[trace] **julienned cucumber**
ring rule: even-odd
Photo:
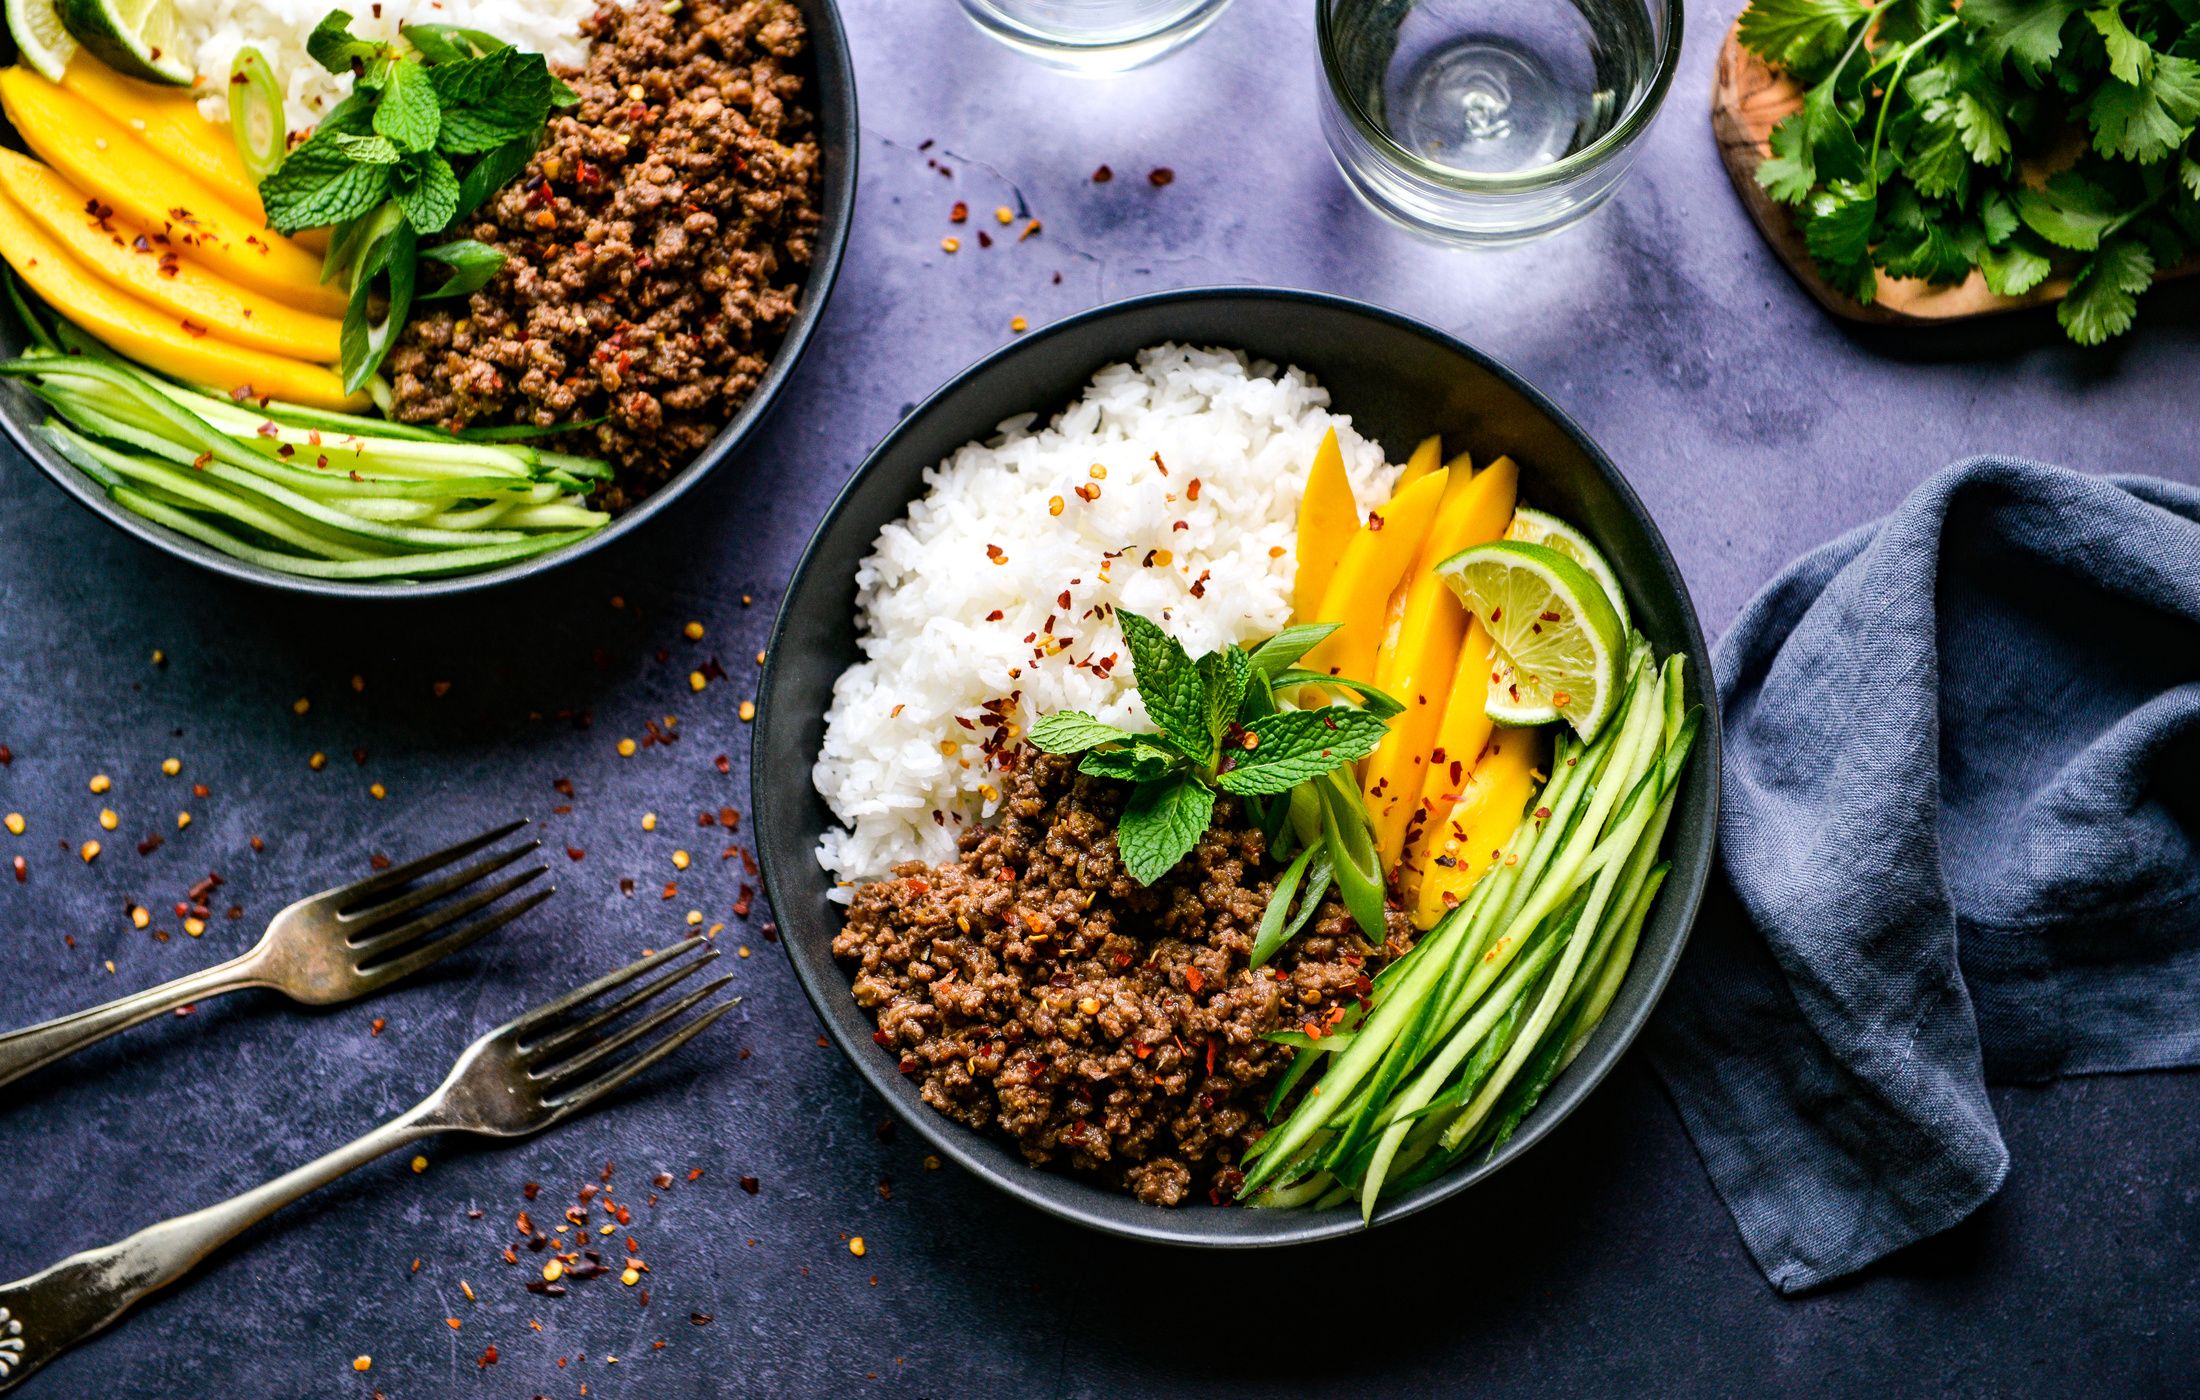
[[[1288,1103],[1291,1111],[1248,1152],[1241,1197],[1259,1206],[1336,1205],[1357,1197],[1364,1218],[1386,1194],[1430,1179],[1473,1151],[1492,1151],[1506,1140],[1583,1044],[1615,996],[1666,868],[1656,862],[1699,722],[1684,700],[1684,661],[1677,655],[1654,667],[1646,641],[1634,633],[1622,671],[1623,691],[1612,718],[1589,744],[1562,734],[1550,777],[1489,875],[1417,945],[1378,974],[1365,1008],[1317,1039],[1293,1032],[1270,1037],[1300,1049],[1268,1106],[1272,1118]]]

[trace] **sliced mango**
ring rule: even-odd
[[[1394,493],[1436,469],[1441,463],[1441,437],[1429,436],[1417,445],[1393,488]]]
[[[1441,468],[1416,480],[1370,514],[1369,521],[1349,538],[1318,610],[1298,613],[1301,621],[1337,622],[1341,626],[1308,654],[1303,664],[1310,669],[1372,682],[1377,650],[1387,629],[1390,598],[1413,561],[1434,521],[1450,476]]]
[[[175,256],[118,215],[103,220],[87,210],[87,196],[49,168],[11,151],[0,150],[0,189],[92,271],[116,287],[210,331],[221,339],[309,362],[332,365],[340,358],[341,321],[297,310],[223,280],[196,263]]]
[[[1375,825],[1383,870],[1393,869],[1402,857],[1410,818],[1419,809],[1431,752],[1444,719],[1445,683],[1453,678],[1470,617],[1434,567],[1462,549],[1503,537],[1516,502],[1517,468],[1509,458],[1500,457],[1481,473],[1468,477],[1450,476],[1438,513],[1400,589],[1403,601],[1379,651],[1373,681],[1407,708],[1391,721],[1390,733],[1368,761],[1363,776],[1363,793]]]
[[[358,411],[369,405],[366,395],[344,395],[339,376],[328,368],[225,342],[178,317],[115,289],[70,255],[66,248],[10,199],[0,197],[0,254],[44,300],[118,353],[189,382],[227,393],[242,390],[321,408]]]
[[[1297,560],[1293,606],[1296,620],[1312,622],[1346,545],[1360,525],[1357,503],[1345,471],[1334,428],[1326,433],[1315,454],[1302,495],[1298,517]]]
[[[57,172],[145,228],[164,232],[183,254],[234,282],[303,310],[340,317],[347,299],[341,291],[320,284],[321,259],[269,231],[254,231],[224,199],[85,100],[22,67],[0,68],[0,106],[28,145]]]
[[[1540,729],[1497,729],[1466,779],[1457,803],[1431,834],[1432,860],[1423,873],[1413,900],[1415,926],[1426,930],[1463,899],[1501,857],[1536,789],[1535,772],[1543,749]]]
[[[1494,646],[1478,619],[1470,618],[1446,693],[1443,717],[1429,752],[1429,764],[1422,776],[1416,815],[1410,813],[1401,884],[1410,906],[1429,861],[1433,839],[1443,833],[1467,777],[1489,740],[1493,726],[1484,709],[1494,658]]]

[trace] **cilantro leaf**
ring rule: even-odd
[[[2052,266],[2049,258],[2025,241],[2012,239],[2006,246],[1985,248],[1979,253],[1978,266],[1989,290],[2000,296],[2020,296],[2033,289],[2049,275]]]
[[[394,197],[413,228],[424,237],[443,231],[456,211],[460,194],[459,180],[447,159],[431,152],[411,157],[399,168],[394,178]]]
[[[2082,345],[2095,345],[2128,329],[2135,314],[2137,296],[2151,285],[2155,269],[2153,256],[2138,239],[2126,238],[2103,244],[2080,271],[2058,310],[2058,320],[2073,340]]]
[[[373,115],[373,130],[404,152],[415,153],[434,149],[441,122],[441,105],[428,76],[429,70],[418,62],[406,61],[391,65]]]
[[[2097,247],[2104,232],[2122,217],[2114,199],[2097,183],[2074,171],[2063,171],[2050,179],[2043,191],[2020,187],[2014,194],[2018,213],[2027,226],[2053,245],[2087,252]]]
[[[1148,714],[1160,731],[1188,756],[1201,763],[1211,760],[1215,741],[1209,730],[1206,689],[1197,668],[1179,643],[1146,618],[1120,607],[1116,613],[1130,652],[1134,679]]]
[[[1978,206],[1985,242],[1988,246],[1999,246],[2006,243],[2021,225],[2015,206],[2005,192],[1997,188],[1988,190],[1982,195]]]
[[[2153,52],[2150,46],[2130,30],[2121,16],[2120,0],[2112,0],[2109,4],[2087,12],[2087,19],[2103,39],[2113,78],[2128,84],[2137,84],[2152,67]]]
[[[1877,197],[1871,192],[1845,182],[1813,195],[1801,225],[1809,252],[1821,263],[1848,264],[1868,256],[1870,235],[1877,216]]]
[[[1860,0],[1753,0],[1741,17],[1737,36],[1742,44],[1769,64],[1806,70],[1837,56],[1847,46],[1856,28],[1872,14],[1871,7]]]
[[[1116,842],[1127,872],[1141,885],[1150,885],[1169,872],[1195,846],[1211,821],[1215,799],[1213,791],[1187,773],[1160,781],[1141,784],[1133,790],[1116,832]]]
[[[2195,200],[2200,200],[2200,160],[2189,154],[2181,159],[2178,174],[2179,180],[2188,195]]]
[[[1366,711],[1345,706],[1330,706],[1317,709],[1277,713],[1255,720],[1245,728],[1255,747],[1231,755],[1235,765],[1217,774],[1216,784],[1227,791],[1243,795],[1278,794],[1373,752],[1389,730],[1386,721]]]
[[[2083,8],[2083,0],[1967,0],[1960,13],[1965,28],[1974,35],[1980,55],[1989,66],[1997,67],[2011,59],[2028,80],[2037,82],[2041,73],[2062,51],[2062,31],[2068,20]]]
[[[1777,124],[1769,137],[1774,156],[1759,167],[1757,178],[1777,200],[1800,204],[1820,181],[1863,179],[1866,156],[1851,123],[1836,105],[1836,78],[1830,78],[1808,90],[1802,108]]]
[[[1101,745],[1123,741],[1133,737],[1130,732],[1105,723],[1082,711],[1059,711],[1046,716],[1033,725],[1029,733],[1029,742],[1046,753],[1064,755],[1079,753]]]
[[[2098,86],[2086,106],[2086,117],[2094,132],[2094,149],[2104,156],[2111,155],[2144,164],[2159,161],[2178,151],[2192,137],[2196,118],[2200,118],[2200,61],[2150,51],[2151,69],[2137,84],[2112,77]]]
[[[327,13],[307,38],[308,55],[330,73],[345,74],[353,72],[355,63],[363,65],[379,58],[387,51],[387,46],[378,42],[357,39],[348,31],[354,17],[340,8]]]
[[[341,149],[337,139],[316,135],[290,153],[281,167],[259,186],[269,226],[286,235],[304,229],[334,225],[370,212],[387,198],[390,177],[388,165],[359,163]]]

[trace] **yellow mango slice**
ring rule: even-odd
[[[0,106],[33,151],[72,183],[94,195],[146,229],[163,231],[183,254],[236,283],[303,310],[340,317],[347,299],[341,291],[320,285],[320,259],[269,231],[252,229],[225,200],[80,97],[19,66],[0,69]]]
[[[81,50],[65,72],[60,85],[119,121],[153,149],[164,154],[230,204],[256,229],[264,227],[266,220],[257,185],[246,168],[228,126],[206,118],[188,92],[129,79]],[[308,230],[292,236],[292,241],[315,252],[325,250],[325,232]]]
[[[1327,431],[1311,464],[1299,508],[1293,610],[1296,621],[1312,622],[1348,541],[1360,526],[1358,508],[1343,465],[1335,430]]]
[[[1429,436],[1417,445],[1393,488],[1394,493],[1436,469],[1441,463],[1441,437]]]
[[[1477,619],[1470,617],[1447,689],[1442,720],[1428,752],[1430,761],[1422,776],[1416,812],[1409,814],[1401,884],[1410,907],[1428,864],[1434,836],[1448,836],[1444,826],[1495,726],[1484,712],[1495,647]]]
[[[57,310],[122,355],[189,382],[223,392],[242,390],[321,408],[358,411],[370,404],[366,395],[344,395],[339,377],[327,368],[230,343],[186,328],[184,320],[114,288],[72,257],[64,247],[10,199],[0,197],[0,253],[24,281]]]
[[[1497,729],[1466,780],[1458,802],[1431,835],[1432,856],[1413,899],[1413,917],[1417,928],[1428,929],[1463,898],[1501,857],[1536,789],[1535,774],[1543,747],[1540,729]]]
[[[1442,468],[1416,480],[1370,514],[1369,521],[1348,540],[1318,610],[1299,613],[1299,620],[1340,623],[1302,662],[1307,668],[1372,682],[1377,650],[1386,632],[1390,599],[1415,558],[1434,520],[1450,477]]]
[[[82,263],[112,285],[234,343],[314,363],[333,364],[340,358],[340,320],[297,310],[224,281],[196,263],[171,256],[164,262],[163,249],[118,215],[104,220],[87,211],[87,196],[45,166],[13,152],[0,149],[0,189]]]
[[[1509,458],[1500,457],[1481,473],[1463,479],[1452,475],[1438,513],[1401,587],[1402,606],[1378,653],[1373,682],[1407,707],[1391,721],[1389,734],[1366,762],[1362,791],[1375,824],[1382,868],[1390,871],[1402,858],[1411,814],[1420,809],[1429,757],[1444,719],[1446,683],[1452,680],[1470,617],[1434,568],[1459,550],[1501,538],[1510,523],[1517,495],[1517,468]]]

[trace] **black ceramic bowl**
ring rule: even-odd
[[[1504,452],[1522,464],[1522,495],[1582,527],[1602,548],[1623,582],[1634,619],[1661,654],[1686,653],[1692,696],[1707,712],[1669,837],[1673,866],[1622,989],[1583,1052],[1491,1161],[1470,1163],[1382,1205],[1374,1222],[1392,1221],[1458,1193],[1531,1148],[1592,1091],[1644,1025],[1681,952],[1712,865],[1721,749],[1708,650],[1684,583],[1654,523],[1609,457],[1544,396],[1479,351],[1398,314],[1326,295],[1292,291],[1214,288],[1141,297],[1079,315],[1019,341],[965,371],[909,415],[865,461],[818,528],[783,600],[763,678],[753,760],[756,836],[766,887],[796,973],[833,1038],[866,1082],[936,1149],[1021,1200],[1081,1224],[1136,1238],[1213,1247],[1271,1246],[1341,1235],[1362,1227],[1356,1207],[1326,1211],[1148,1206],[1061,1172],[1033,1167],[1005,1145],[959,1126],[925,1105],[873,1034],[829,948],[842,920],[813,848],[833,818],[809,782],[835,677],[857,658],[854,572],[882,526],[906,511],[927,467],[1016,413],[1062,409],[1098,369],[1163,340],[1229,347],[1311,372],[1331,392],[1332,404],[1399,461],[1430,432],[1484,460]]]
[[[605,546],[667,508],[708,473],[739,452],[764,421],[800,359],[829,298],[849,234],[857,181],[858,120],[853,69],[835,0],[794,0],[809,25],[811,80],[808,99],[818,119],[824,185],[820,225],[799,310],[759,385],[705,450],[646,499],[591,536],[567,548],[477,573],[413,582],[320,580],[295,576],[244,562],[147,520],[114,503],[92,480],[58,456],[32,430],[47,417],[45,406],[18,380],[0,384],[0,431],[72,498],[129,534],[169,554],[230,577],[291,592],[325,597],[424,598],[483,590],[539,574]],[[0,352],[12,357],[23,350],[26,338],[14,315],[0,314]],[[0,130],[9,146],[22,150],[21,140],[2,118]]]

